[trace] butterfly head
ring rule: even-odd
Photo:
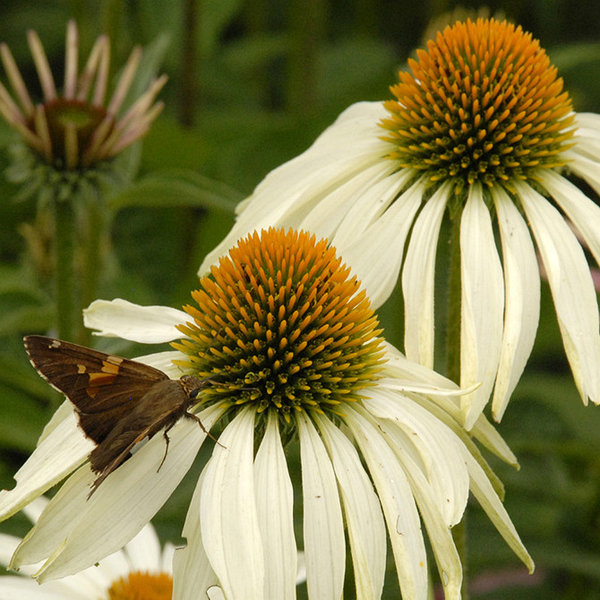
[[[197,399],[203,391],[209,387],[211,383],[211,378],[205,378],[201,379],[191,375],[185,375],[180,378],[181,384],[188,397],[191,399]]]

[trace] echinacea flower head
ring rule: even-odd
[[[515,458],[485,417],[478,418],[469,435],[460,424],[459,387],[423,366],[411,362],[385,341],[366,293],[332,246],[305,232],[270,229],[248,235],[219,260],[192,295],[194,302],[180,310],[157,306],[141,307],[122,300],[96,301],[85,311],[86,324],[101,334],[145,343],[172,342],[173,350],[139,358],[175,378],[189,373],[206,381],[193,413],[219,438],[198,479],[182,533],[188,544],[175,552],[173,597],[177,599],[197,598],[216,585],[227,599],[295,598],[298,559],[293,500],[302,499],[302,541],[309,598],[338,600],[343,594],[348,541],[358,599],[381,597],[389,539],[403,598],[426,600],[429,586],[426,548],[421,525],[425,525],[447,598],[459,599],[463,572],[450,530],[461,519],[471,491],[507,542],[531,570],[532,564],[501,502],[501,486],[478,451],[477,440],[507,462]],[[207,435],[194,419],[181,418],[170,431],[167,455],[163,435],[155,435],[104,480],[88,500],[89,486],[95,477],[85,460],[93,444],[80,433],[70,403],[64,404],[47,427],[34,454],[16,475],[16,488],[0,494],[0,514],[8,516],[75,469],[12,558],[12,567],[43,561],[35,576],[41,581],[62,577],[93,564],[135,535],[167,499],[191,465]],[[298,453],[301,473],[296,471]]]
[[[29,576],[36,570],[32,566],[23,568],[19,574],[0,576],[0,597],[5,600],[171,600],[173,587],[172,568],[174,546],[168,542],[162,549],[157,535],[151,524],[147,524],[125,547],[108,556],[96,565],[70,576],[40,585]],[[22,540],[6,534],[0,534],[0,565],[7,567],[11,555]],[[35,524],[47,502],[44,498],[39,498],[24,510]]]
[[[575,113],[563,83],[538,41],[519,27],[492,19],[478,19],[449,25],[416,54],[391,90],[394,97],[382,103],[368,102],[352,105],[306,152],[273,171],[240,206],[237,220],[228,237],[205,260],[199,271],[205,273],[225,248],[256,227],[293,226],[327,237],[351,265],[376,307],[386,300],[401,274],[405,316],[405,351],[408,358],[429,367],[434,367],[434,309],[436,257],[445,220],[460,242],[460,384],[464,388],[480,383],[476,390],[461,397],[464,425],[471,427],[491,396],[493,417],[500,419],[530,355],[539,321],[540,281],[535,245],[547,274],[567,357],[583,401],[600,402],[600,344],[598,306],[588,264],[576,233],[598,263],[600,259],[600,209],[577,184],[579,178],[600,194],[600,115]]]
[[[391,116],[380,123],[389,133],[383,138],[394,144],[388,155],[401,167],[426,173],[433,184],[440,181],[450,182],[456,195],[478,183],[489,188],[500,186],[510,190],[514,181],[531,181],[537,168],[563,167],[565,160],[560,156],[573,136],[574,117],[569,97],[546,54],[530,36],[510,24],[483,20],[478,23],[459,23],[441,33],[423,49],[417,51],[417,60],[409,59],[410,71],[399,72],[400,82],[390,88],[396,99],[383,103]]]
[[[135,77],[142,53],[138,46],[132,51],[112,95],[108,101],[110,61],[110,46],[108,37],[104,34],[97,39],[83,68],[79,72],[79,52],[78,31],[75,21],[70,21],[67,26],[65,54],[64,81],[61,90],[57,85],[40,39],[35,31],[28,31],[28,41],[43,95],[41,101],[34,100],[31,95],[8,46],[4,43],[0,44],[0,57],[13,94],[0,82],[0,112],[37,159],[66,177],[69,173],[86,171],[113,158],[144,135],[163,108],[163,103],[154,100],[166,81],[164,75],[153,81],[145,92],[121,115],[122,108]]]

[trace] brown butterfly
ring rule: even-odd
[[[169,441],[168,432],[182,416],[198,422],[203,431],[210,435],[198,417],[187,410],[196,403],[199,393],[210,384],[210,379],[200,379],[187,374],[174,381],[160,370],[132,360],[104,353],[79,345],[43,336],[32,335],[24,338],[25,347],[32,364],[44,379],[61,392],[74,404],[81,428],[97,445],[89,456],[91,469],[99,475],[93,483],[88,499],[108,475],[128,459],[134,446],[146,437],[150,438],[162,429],[166,444],[165,452],[159,470],[166,458]]]

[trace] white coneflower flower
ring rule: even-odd
[[[139,97],[123,116],[119,114],[134,78],[142,53],[138,46],[132,52],[108,104],[106,100],[109,73],[110,49],[108,37],[104,34],[98,38],[82,71],[78,73],[78,35],[76,23],[71,20],[67,26],[64,84],[62,90],[58,90],[40,39],[35,31],[29,31],[28,40],[43,93],[43,102],[37,104],[31,97],[8,46],[0,43],[0,57],[12,89],[13,95],[0,83],[0,112],[12,127],[20,134],[27,145],[47,163],[60,170],[84,169],[115,156],[143,136],[162,109],[163,103],[153,101],[166,81],[166,76],[161,76],[152,83],[143,95]]]
[[[532,569],[532,563],[499,499],[500,486],[461,425],[457,385],[423,366],[411,362],[383,340],[366,294],[330,245],[304,232],[269,230],[243,238],[200,282],[200,289],[192,293],[196,304],[181,311],[161,306],[141,307],[122,300],[94,302],[85,313],[86,324],[100,333],[145,343],[173,342],[174,350],[151,355],[142,360],[177,378],[185,372],[207,380],[195,412],[208,430],[218,422],[222,431],[198,482],[183,529],[188,545],[175,554],[174,599],[196,598],[216,584],[228,599],[294,599],[298,557],[294,528],[294,493],[285,447],[297,443],[303,470],[295,498],[302,498],[304,554],[309,597],[337,600],[342,596],[346,562],[346,527],[358,598],[380,598],[384,579],[387,533],[404,599],[426,600],[428,592],[427,555],[421,524],[426,526],[447,598],[460,598],[461,566],[450,529],[462,519],[470,489],[513,550]],[[101,559],[134,536],[165,502],[190,467],[207,434],[192,419],[181,419],[170,431],[167,457],[163,435],[156,435],[109,475],[88,500],[89,488],[95,477],[86,463],[67,480],[12,558],[12,567],[46,559],[36,575],[42,581],[70,574]],[[54,416],[32,456],[16,475],[16,488],[0,494],[0,514],[8,516],[83,463],[92,446],[78,428],[71,406],[67,402]],[[481,415],[470,434],[507,461],[515,459],[491,425]]]
[[[174,546],[167,543],[162,550],[156,533],[151,524],[147,524],[124,548],[104,558],[97,566],[93,566],[74,575],[40,585],[29,576],[35,569],[25,567],[19,575],[0,576],[0,599],[5,600],[171,600],[173,591],[172,564]],[[6,568],[12,554],[22,540],[11,535],[0,534],[0,564]],[[40,497],[24,510],[35,524],[48,501]]]
[[[575,174],[600,193],[600,115],[574,113],[561,79],[537,41],[519,27],[489,18],[449,26],[408,62],[411,72],[401,71],[399,84],[391,87],[395,100],[354,104],[303,154],[270,173],[240,208],[238,218],[230,234],[204,262],[199,272],[204,273],[225,248],[254,228],[283,225],[301,228],[329,238],[348,261],[377,307],[388,297],[401,271],[405,310],[405,350],[407,357],[431,368],[434,364],[434,272],[442,222],[445,214],[460,226],[461,326],[461,385],[466,388],[479,381],[482,386],[462,398],[465,423],[470,428],[493,392],[492,413],[499,420],[531,352],[539,318],[540,279],[533,242],[537,245],[549,282],[568,360],[583,401],[600,402],[600,345],[598,307],[589,267],[570,224],[579,232],[596,261],[600,261],[600,208],[566,176]]]

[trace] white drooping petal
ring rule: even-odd
[[[90,484],[93,482],[94,476],[88,464],[85,464],[72,474],[63,484],[40,516],[37,522],[23,540],[12,557],[11,568],[20,568],[24,565],[35,564],[45,560],[55,552],[64,542],[76,525],[80,515],[84,512]]]
[[[534,568],[533,561],[523,544],[502,502],[494,490],[488,478],[482,468],[465,448],[464,453],[464,459],[470,474],[471,482],[471,491],[496,528],[510,547],[528,568],[531,574]]]
[[[345,247],[351,244],[381,219],[385,213],[385,220],[393,217],[393,213],[388,212],[396,202],[399,194],[414,176],[413,172],[409,170],[398,170],[392,161],[380,160],[367,170],[362,170],[361,175],[366,179],[364,188],[356,191],[343,214],[338,226],[327,236],[335,247]],[[370,181],[365,178],[370,174]]]
[[[0,580],[0,591],[3,599],[10,600],[65,600],[65,596],[71,600],[85,600],[85,596],[79,595],[70,595],[66,596],[64,587],[56,584],[50,589],[40,587],[35,581],[19,576],[3,576]]]
[[[71,406],[66,417],[61,419],[41,441],[28,459],[15,475],[16,484],[13,489],[0,491],[0,514],[4,519],[14,514],[27,504],[61,480],[83,462],[85,458],[94,447],[94,443],[85,436],[77,424],[77,419]],[[60,407],[61,416],[67,411]]]
[[[40,496],[34,500],[30,503],[23,507],[22,511],[25,515],[32,523],[36,523],[42,513],[48,505],[49,499],[44,496]]]
[[[360,408],[355,409],[346,405],[344,421],[350,429],[359,447],[377,491],[386,521],[389,537],[394,555],[396,568],[403,597],[419,600],[426,600],[428,596],[427,559],[419,515],[408,479],[398,459],[381,433],[369,420],[367,416],[359,413]]]
[[[467,429],[471,428],[481,413],[490,396],[497,371],[503,334],[504,284],[502,269],[495,243],[490,214],[485,204],[480,186],[475,185],[470,188],[468,198],[463,210],[460,229],[461,269],[461,346],[460,350],[461,386],[465,387],[480,384],[476,390],[461,397],[464,423]]]
[[[575,115],[576,129],[575,134],[576,138],[588,138],[596,141],[596,143],[600,144],[598,137],[600,133],[600,115],[596,113],[584,112],[577,112]]]
[[[483,413],[477,420],[472,428],[468,433],[488,450],[497,456],[505,462],[515,467],[519,467],[517,458],[497,429],[490,423]]]
[[[326,236],[336,246],[350,242],[370,226],[391,203],[407,175],[403,174],[390,180],[395,167],[391,162],[379,161],[359,171],[340,185],[328,191],[303,219],[298,225],[298,229],[306,230],[315,234],[318,239]]]
[[[255,464],[255,484],[256,502],[259,526],[263,542],[265,563],[268,567],[265,571],[265,583],[264,598],[296,599],[297,557],[297,548],[294,533],[293,506],[293,489],[280,436],[277,417],[274,413],[270,412],[265,433],[256,455]]]
[[[215,585],[210,588],[206,591],[206,596],[207,600],[227,600],[221,588]]]
[[[173,557],[173,600],[195,600],[199,597],[208,596],[207,591],[218,584],[218,579],[211,566],[205,551],[202,537],[201,522],[200,500],[205,479],[205,474],[203,470],[198,481],[188,509],[182,533],[187,542],[185,546],[177,548]]]
[[[598,167],[598,157],[600,153],[600,143],[596,140],[586,140],[585,143],[579,143],[577,147],[572,149],[566,153],[566,158],[570,161],[569,165],[572,171],[587,182],[597,194],[600,194],[600,175]]]
[[[73,575],[65,577],[59,580],[47,582],[43,586],[57,582],[68,582],[79,589],[89,588],[86,592],[85,598],[102,598],[107,589],[117,580],[122,577],[126,577],[131,571],[128,560],[124,551],[120,550],[105,557],[99,565],[93,565]],[[87,585],[82,585],[78,580],[83,578]]]
[[[404,395],[381,386],[370,391],[370,398],[363,400],[365,408],[380,419],[392,422],[405,436],[396,435],[396,443],[409,456],[413,456],[416,463],[421,465],[424,474],[429,482],[437,500],[438,509],[448,527],[452,527],[462,519],[469,493],[469,479],[460,450],[460,441],[451,430],[438,420],[428,411]]]
[[[115,299],[111,301],[99,300],[92,302],[88,308],[84,310],[84,323],[86,327],[97,330],[96,335],[111,337],[119,337],[124,339],[141,343],[161,343],[168,342],[185,337],[175,326],[187,322],[191,319],[185,312],[170,307],[160,306],[141,306],[122,299]]]
[[[418,391],[425,394],[437,395],[441,394],[454,395],[461,392],[457,384],[430,368],[408,359],[394,346],[385,341],[385,361],[383,365],[382,374],[389,378],[390,382],[394,382],[395,387],[400,391]]]
[[[541,195],[528,186],[519,184],[517,188],[521,202],[534,235],[547,273],[565,349],[573,374],[575,382],[585,403],[589,398],[596,404],[600,403],[600,345],[598,308],[596,295],[588,265],[580,244],[560,213]]]
[[[21,576],[9,579],[0,576],[0,597],[4,600],[18,600],[29,597],[28,590],[33,590],[36,595],[32,596],[43,600],[55,597],[72,600],[87,600],[91,598],[104,598],[109,587],[118,579],[126,576],[133,571],[164,572],[171,572],[171,561],[164,568],[154,560],[160,557],[160,546],[153,527],[148,523],[138,535],[125,548],[106,557],[98,564],[61,579],[47,582],[40,586],[38,582],[29,577],[37,571],[41,564],[29,565],[19,569]],[[7,566],[11,554],[22,540],[13,537],[0,534],[0,564]],[[45,497],[40,497],[34,504],[48,506],[49,502]],[[23,586],[18,585],[19,581],[23,582]],[[158,555],[155,551],[158,543]],[[153,557],[149,556],[149,550]]]
[[[199,270],[199,275],[204,275],[238,240],[254,230],[273,226],[298,227],[302,222],[319,203],[327,200],[327,196],[335,189],[356,176],[373,164],[380,163],[387,152],[388,145],[380,139],[380,129],[377,123],[388,114],[380,102],[362,102],[351,106],[343,112],[331,126],[323,132],[305,152],[270,172],[256,188],[251,196],[240,205],[236,222],[230,232],[218,246],[206,256]],[[345,215],[345,206],[338,217],[328,217],[335,220]]]
[[[170,443],[165,457],[165,441],[162,435],[154,436],[108,477],[88,500],[89,485],[95,477],[86,465],[66,482],[41,516],[39,521],[20,549],[22,555],[35,553],[45,542],[44,550],[49,558],[38,574],[40,581],[63,577],[89,566],[122,547],[137,534],[165,502],[190,467],[206,435],[195,421],[182,418],[169,432]],[[220,415],[223,408],[215,404],[198,415],[208,429]],[[82,473],[76,486],[70,481]],[[54,552],[46,551],[54,543]],[[22,562],[31,562],[21,555]],[[45,532],[51,532],[50,540]]]
[[[304,551],[299,551],[297,556],[298,560],[298,567],[296,580],[296,584],[298,585],[306,581],[306,564],[305,555]]]
[[[394,200],[391,206],[385,211],[385,215],[375,221],[360,234],[355,234],[341,241],[338,232],[331,241],[352,271],[358,278],[366,291],[372,306],[376,308],[385,302],[395,287],[401,266],[406,238],[412,224],[414,216],[421,202],[421,196],[419,185],[412,188]],[[396,173],[374,186],[373,193],[377,194],[378,201],[373,203],[378,207],[383,206],[392,198],[397,195],[406,178],[405,174]],[[376,263],[378,268],[372,268]]]
[[[505,289],[505,301],[504,328],[501,351],[492,402],[492,413],[497,422],[501,419],[510,398],[522,374],[533,347],[539,319],[540,293],[540,278],[535,251],[527,225],[511,199],[502,188],[497,186],[491,190],[497,214],[502,247]]]
[[[460,413],[453,417],[436,403],[433,399],[417,395],[411,395],[410,400],[417,403],[430,413],[453,433],[455,437],[452,441],[453,444],[462,443],[479,463],[491,481],[493,486],[502,497],[504,493],[504,488],[502,483],[492,470],[484,458],[475,440],[479,441],[479,437],[483,438],[484,445],[489,446],[502,460],[518,468],[516,459],[501,437],[491,424],[481,415],[470,432],[466,431],[460,421]],[[495,445],[500,445],[500,450],[495,449]]]
[[[432,368],[434,359],[434,294],[436,253],[441,223],[448,199],[449,190],[447,186],[441,186],[425,204],[417,218],[412,232],[406,255],[402,276],[402,285],[405,304],[405,335],[404,342],[406,354],[408,359]],[[416,194],[422,197],[424,186],[422,182],[417,182],[412,189]]]
[[[132,571],[156,571],[160,570],[161,554],[161,547],[159,538],[154,528],[148,524],[142,528],[140,532],[129,542],[126,544],[125,549],[129,562]]]
[[[225,597],[243,600],[262,600],[264,596],[265,565],[255,500],[253,452],[255,411],[249,408],[241,411],[229,424],[219,438],[219,444],[215,445],[212,456],[204,470],[204,480],[200,496],[200,514],[202,537],[206,553],[222,587]]]
[[[6,534],[0,533],[0,565],[5,568],[9,565],[12,556],[21,540],[14,536]]]
[[[302,487],[304,518],[303,524],[308,594],[311,598],[318,598],[324,600],[336,600],[342,597],[345,566],[345,544],[342,514],[336,481],[332,464],[320,437],[311,421],[304,413],[300,413],[297,419],[302,468]]]
[[[72,403],[66,399],[58,408],[51,417],[49,422],[45,426],[37,442],[36,446],[39,446],[44,439],[61,423],[66,419],[72,419],[74,412],[74,408]]]
[[[361,463],[358,453],[348,438],[326,417],[315,415],[318,426],[331,458],[343,502],[345,519],[351,551],[354,570],[355,590],[357,600],[376,598],[381,596],[384,581],[386,557],[386,531],[380,504],[371,482]]]
[[[384,385],[401,392],[415,392],[430,398],[438,408],[458,422],[462,421],[459,396],[467,392],[459,388],[455,383],[436,372],[424,366],[408,360],[394,347],[386,343],[386,361],[381,374],[386,378],[381,380]],[[504,440],[496,430],[487,420],[484,415],[480,415],[469,433],[489,450],[506,462],[513,465],[517,465],[517,459]]]
[[[390,441],[398,460],[402,460],[402,465],[410,484],[412,493],[417,503],[423,521],[426,527],[431,545],[433,550],[444,591],[444,599],[449,600],[460,600],[461,596],[462,574],[462,568],[460,557],[457,552],[447,518],[443,514],[443,503],[431,482],[423,471],[420,464],[412,460],[410,453],[406,453],[406,444],[399,429],[388,421],[380,422],[380,426]]]
[[[540,173],[540,180],[552,197],[564,211],[570,220],[582,236],[586,244],[596,261],[600,266],[600,207],[588,197],[578,188],[564,177],[550,170]],[[598,164],[595,171],[599,171]]]

